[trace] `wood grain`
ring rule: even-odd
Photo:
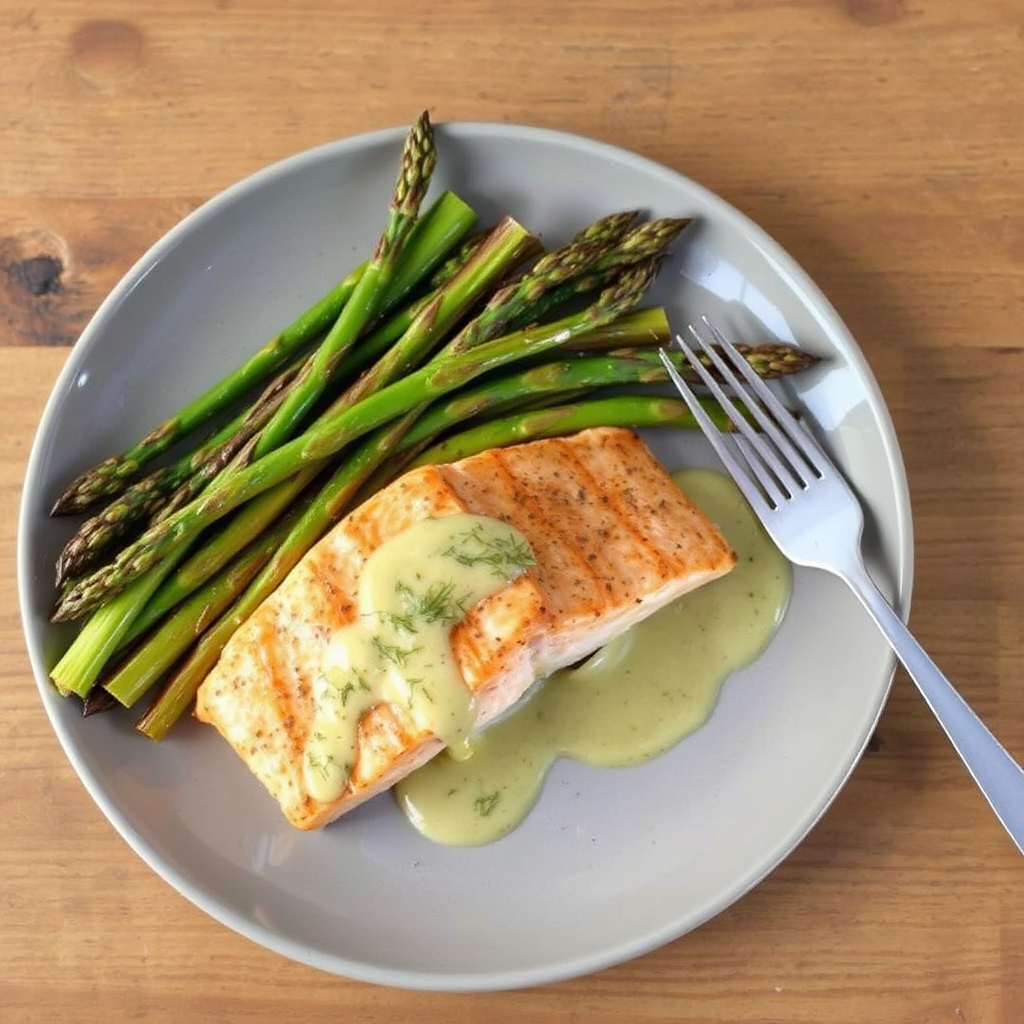
[[[0,1016],[2,1021],[405,1021],[621,1021],[1019,1024],[1024,1018],[1024,868],[908,682],[899,676],[870,751],[832,808],[796,852],[753,892],[697,932],[634,962],[576,981],[523,992],[461,996],[405,993],[328,977],[264,951],[207,918],[153,875],[108,825],[77,780],[44,718],[21,639],[14,579],[17,505],[28,451],[44,400],[76,337],[110,288],[159,236],[202,201],[264,164],[333,138],[410,120],[425,105],[436,119],[506,120],[551,126],[608,140],[661,161],[707,184],[764,226],[814,275],[859,339],[888,401],[902,444],[914,502],[917,558],[912,624],[922,640],[1018,756],[1023,756],[1024,486],[1018,421],[1024,381],[1024,6],[1017,0],[693,0],[605,0],[336,4],[321,0],[174,0],[161,4],[59,0],[44,6],[0,0],[0,396],[3,595],[0,614],[5,711],[0,726]]]

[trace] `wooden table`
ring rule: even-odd
[[[840,0],[545,2],[401,4],[209,0],[152,4],[0,1],[0,373],[3,595],[1,629],[4,712],[0,721],[0,1017],[4,1022],[160,1020],[305,1021],[624,1021],[1018,1024],[1024,1020],[1024,867],[906,678],[899,676],[873,745],[834,806],[792,857],[752,893],[703,928],[646,957],[591,977],[524,992],[468,996],[415,994],[336,979],[270,954],[209,919],[144,867],[93,805],[60,751],[42,710],[23,647],[15,591],[15,521],[26,456],[44,400],[77,335],[108,290],[152,242],[201,201],[262,165],[317,143],[380,126],[407,123],[426,105],[436,120],[508,120],[568,129],[634,149],[700,180],[760,222],[813,274],[847,321],[878,376],[901,438],[914,502],[917,556],[912,623],[918,635],[1015,754],[1024,757],[1024,476],[1018,420],[1024,377],[1024,8],[1020,0]]]

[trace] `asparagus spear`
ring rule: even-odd
[[[566,405],[553,406],[489,420],[429,447],[411,462],[413,467],[422,465],[455,461],[489,448],[502,447],[535,439],[563,436],[598,425],[603,426],[693,428],[697,425],[683,400],[663,396],[647,395],[620,395],[584,400]],[[712,420],[727,430],[727,420],[716,402],[707,399],[705,406]]]
[[[58,589],[69,579],[82,573],[96,563],[117,542],[139,525],[166,514],[195,495],[200,487],[215,476],[268,419],[283,398],[283,393],[297,371],[297,366],[292,366],[278,374],[251,408],[237,416],[192,452],[184,455],[171,465],[160,468],[132,484],[99,512],[85,521],[68,541],[57,560],[56,583]]]
[[[52,506],[51,515],[69,515],[88,511],[104,499],[121,493],[148,463],[266,380],[305,347],[321,335],[337,320],[366,268],[365,262],[354,270],[298,318],[271,339],[247,361],[124,452],[107,459],[83,473],[68,485]],[[476,213],[456,194],[446,190],[416,222],[383,305],[389,309],[404,299],[425,274],[430,274],[471,228]]]
[[[83,522],[74,535],[68,540],[57,559],[54,585],[59,589],[98,563],[118,541],[130,535],[139,523],[148,522],[157,511],[166,504],[169,495],[186,476],[178,474],[178,465],[161,468],[134,484],[100,512]]]
[[[440,265],[430,277],[427,294],[399,310],[362,337],[346,362],[346,369],[351,377],[355,377],[387,352],[390,346],[404,335],[415,320],[437,296],[441,289],[448,284],[492,234],[494,229],[481,229],[466,237],[455,252]]]
[[[223,571],[197,590],[168,617],[151,636],[125,659],[103,685],[103,689],[125,707],[130,707],[173,666],[183,650],[228,608],[237,593],[248,585],[270,558],[286,536],[295,515],[282,517],[273,528],[259,535],[228,564]]]
[[[83,698],[88,694],[111,657],[115,654],[124,636],[144,606],[166,577],[187,554],[187,548],[183,547],[171,552],[166,560],[149,572],[134,580],[109,600],[99,605],[52,670],[49,675],[61,695],[75,694]]]
[[[506,332],[509,324],[515,319],[529,314],[523,311],[534,309],[543,296],[583,273],[615,247],[636,216],[635,210],[607,216],[596,221],[578,234],[569,244],[542,257],[533,268],[514,281],[495,292],[481,312],[448,343],[447,352],[452,353],[466,350]]]
[[[417,313],[406,331],[363,376],[347,389],[328,411],[327,416],[336,414],[395,381],[404,373],[422,363],[458,321],[507,271],[539,248],[538,240],[510,217],[504,217],[445,286],[438,290]]]
[[[476,251],[490,233],[489,229],[482,228],[465,237],[455,251],[439,265],[429,279],[428,286],[429,291],[435,291],[448,283]]]
[[[119,647],[129,644],[160,621],[202,586],[245,547],[269,529],[301,499],[304,491],[317,475],[320,467],[312,466],[268,490],[240,509],[223,528],[196,548],[161,584],[126,630]]]
[[[72,481],[56,500],[51,511],[51,515],[70,515],[86,511],[104,498],[121,492],[144,466],[189,433],[206,422],[276,370],[298,350],[324,331],[336,318],[349,299],[364,269],[360,267],[347,275],[341,282],[290,325],[278,333],[240,367],[191,402],[120,455],[107,458]]]
[[[526,318],[518,317],[509,324],[509,329],[521,328],[542,318],[565,303],[603,289],[624,266],[663,254],[671,244],[692,221],[685,218],[662,218],[655,220],[642,222],[631,229],[618,245],[603,254],[583,273],[566,281],[543,296]]]
[[[378,427],[449,392],[489,370],[554,347],[630,309],[643,298],[658,272],[656,260],[628,268],[617,283],[606,289],[592,306],[551,325],[488,342],[463,354],[435,359],[421,369],[333,415],[324,418],[303,434],[217,484],[173,516],[154,525],[107,566],[101,568],[64,594],[53,614],[53,621],[72,619],[94,609],[225,514],[307,466],[336,454],[339,450]]]
[[[621,387],[665,383],[669,379],[656,351],[632,348],[621,348],[610,351],[586,353],[566,359],[547,361],[528,368],[488,377],[456,392],[423,413],[398,444],[396,455],[441,435],[459,425],[475,427],[478,420],[489,421],[515,407],[517,414],[524,399],[534,399],[542,408],[555,402],[564,403],[564,396]],[[814,364],[815,358],[791,346],[765,344],[739,347],[754,371],[765,380],[800,372]],[[632,314],[640,331],[653,333],[657,346],[667,342],[669,329],[663,310],[658,308]],[[699,384],[699,378],[678,353],[669,354],[683,378]]]
[[[380,310],[403,247],[413,227],[430,182],[437,156],[429,116],[425,111],[410,131],[404,146],[398,178],[390,204],[388,221],[373,254],[352,295],[336,322],[307,365],[280,408],[262,431],[254,450],[256,460],[272,451],[294,434],[320,395],[342,359]]]

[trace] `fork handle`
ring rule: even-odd
[[[983,723],[932,660],[882,595],[865,571],[858,567],[842,573],[843,577],[888,639],[895,653],[916,685],[998,818],[1020,851],[1024,854],[1024,771]]]

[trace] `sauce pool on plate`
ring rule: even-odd
[[[694,591],[629,629],[578,667],[560,671],[536,687],[526,701],[470,741],[471,757],[440,754],[394,787],[398,804],[417,829],[431,840],[448,845],[478,845],[498,840],[522,821],[539,796],[551,765],[561,756],[600,767],[626,767],[655,758],[700,727],[709,718],[727,675],[753,661],[769,642],[780,624],[790,592],[791,568],[766,535],[733,482],[713,470],[689,469],[674,474],[675,481],[721,530],[739,557],[731,573]]]

